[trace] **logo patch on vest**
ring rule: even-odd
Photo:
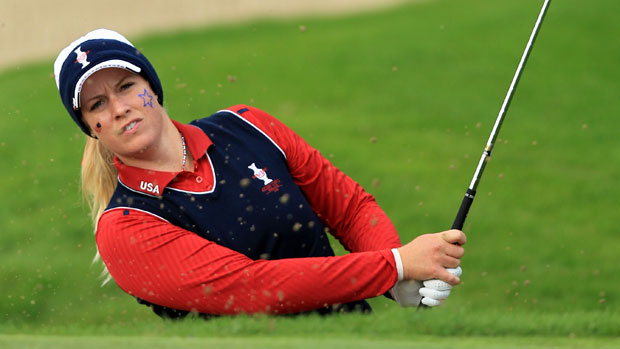
[[[150,182],[141,181],[140,184],[140,189],[154,194],[160,194],[159,186]]]
[[[262,188],[262,191],[268,194],[272,192],[278,192],[281,186],[279,179],[272,180],[268,177],[266,172],[267,168],[259,169],[254,162],[247,167],[253,171],[252,179],[259,179],[263,181],[264,185]]]

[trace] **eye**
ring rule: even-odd
[[[128,82],[126,83],[125,83],[120,86],[120,90],[123,91],[127,90],[133,86],[134,84],[134,82]]]
[[[102,105],[102,101],[100,100],[98,100],[94,103],[93,103],[89,109],[90,112],[91,110],[91,112],[96,110],[97,109]]]

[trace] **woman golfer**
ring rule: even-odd
[[[258,109],[242,105],[233,106],[187,124],[182,124],[170,118],[163,106],[164,94],[156,72],[147,59],[123,35],[101,28],[89,33],[70,44],[59,55],[54,66],[55,77],[63,104],[75,122],[88,137],[82,162],[82,186],[92,205],[98,251],[110,275],[123,290],[164,317],[183,317],[192,311],[204,316],[245,313],[287,314],[317,310],[321,313],[371,309],[364,299],[388,293],[403,306],[438,305],[449,295],[451,287],[459,283],[460,263],[466,238],[462,231],[454,230],[420,236],[402,247],[393,225],[371,196],[278,120]],[[335,257],[325,232],[332,234],[352,253]],[[423,285],[418,280],[436,279]]]

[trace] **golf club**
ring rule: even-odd
[[[476,190],[481,178],[487,162],[490,157],[498,134],[520,78],[543,20],[551,0],[545,0],[530,37],[504,100],[491,133],[478,164],[472,180],[466,192],[456,217],[452,225],[452,229],[462,230],[466,218],[476,193]]]
[[[490,157],[500,128],[502,124],[520,78],[543,20],[551,0],[545,0],[541,10],[526,46],[500,110],[495,123],[481,157],[471,182],[462,201],[455,219],[452,225],[452,229],[462,230],[464,223],[474,199],[477,187],[479,183],[487,162]]]

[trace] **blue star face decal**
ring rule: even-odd
[[[152,108],[154,108],[153,103],[153,96],[149,94],[147,90],[145,89],[144,88],[144,93],[140,94],[137,95],[144,100],[144,107],[149,106]]]

